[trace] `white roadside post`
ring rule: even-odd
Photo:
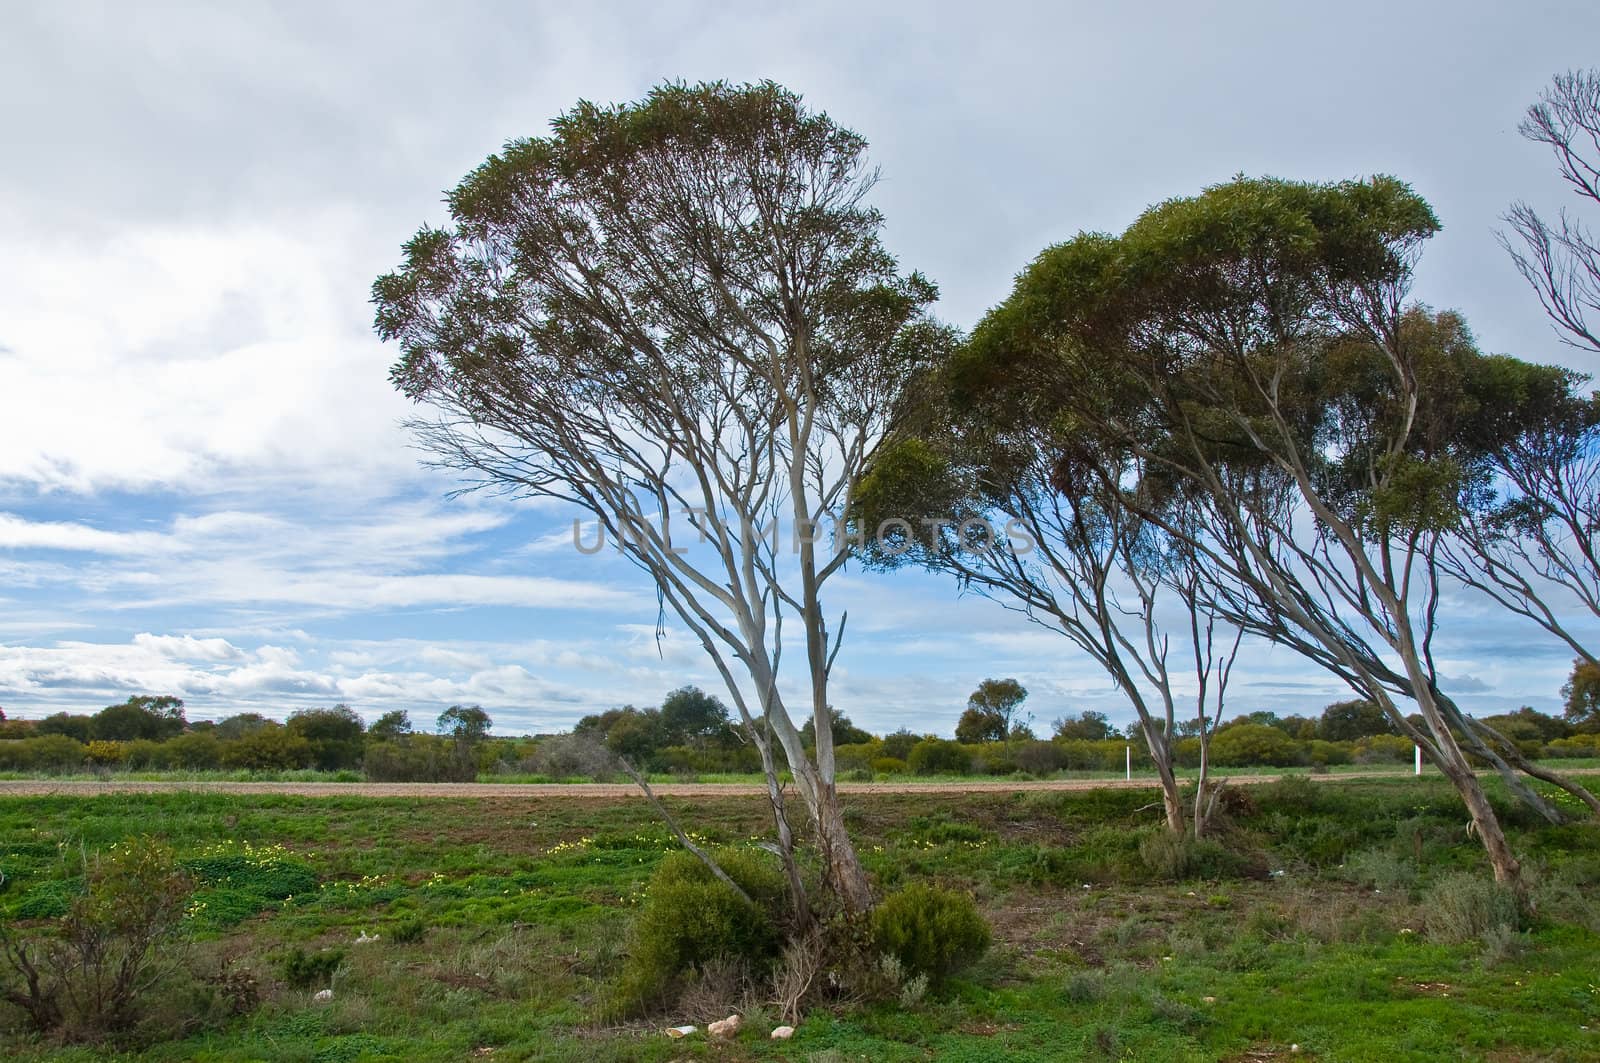
[[[1414,774],[1419,777],[1422,773],[1423,761],[1420,745],[1414,746]]]
[[[1126,781],[1131,781],[1131,744],[1125,747],[1125,777]]]

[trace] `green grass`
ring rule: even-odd
[[[15,1035],[0,1039],[0,1055],[23,1060],[247,1060],[292,1061],[459,1060],[491,1047],[493,1060],[846,1059],[899,1060],[1228,1059],[1301,1047],[1309,1059],[1398,1061],[1467,1058],[1582,1060],[1600,1056],[1600,824],[1545,827],[1508,812],[1513,841],[1534,877],[1539,918],[1508,940],[1445,945],[1429,937],[1420,901],[1436,881],[1483,865],[1454,797],[1437,780],[1382,779],[1331,787],[1276,783],[1241,791],[1225,852],[1180,882],[1158,881],[1140,850],[1158,815],[1145,791],[847,796],[849,819],[880,892],[923,879],[974,892],[994,927],[996,944],[982,961],[908,1011],[890,1004],[808,1015],[791,1043],[768,1042],[769,1012],[730,1047],[666,1040],[660,1028],[696,1018],[675,1014],[620,1028],[597,1028],[596,1009],[627,953],[627,928],[648,876],[673,843],[643,801],[518,797],[463,800],[172,793],[0,799],[0,913],[24,923],[59,913],[79,887],[83,855],[146,832],[160,835],[202,884],[186,928],[195,969],[249,971],[262,995],[249,1013],[184,1030],[175,1020],[137,1044],[66,1048]],[[744,845],[767,829],[759,798],[710,797],[666,802],[707,844]],[[346,951],[328,1006],[280,981],[282,956],[330,947]]]

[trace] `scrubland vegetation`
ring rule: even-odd
[[[835,944],[822,952],[784,941],[786,896],[777,859],[756,846],[767,814],[758,799],[666,800],[670,809],[757,901],[748,907],[680,848],[641,801],[312,799],[199,793],[0,800],[5,952],[31,954],[49,1010],[20,1007],[26,984],[13,963],[0,961],[2,1053],[17,1059],[259,1060],[604,1059],[998,1060],[1274,1058],[1298,1044],[1309,1059],[1592,1058],[1600,1048],[1594,957],[1600,946],[1600,828],[1590,822],[1553,827],[1494,796],[1530,872],[1525,903],[1491,881],[1447,783],[1411,779],[1322,786],[1299,781],[1228,790],[1211,839],[1172,839],[1148,791],[849,797],[846,816],[883,903],[865,924],[828,914],[814,930]],[[739,1011],[746,1028],[730,1045],[667,1040],[664,1026],[707,1022]],[[130,955],[144,958],[127,998],[85,993],[86,983]],[[788,1044],[766,1039],[780,1021],[799,1026]]]
[[[626,758],[657,779],[756,779],[762,770],[758,751],[743,740],[723,702],[691,686],[667,694],[660,708],[623,708],[583,718],[571,734],[497,738],[488,715],[471,706],[447,709],[436,734],[414,733],[407,713],[390,713],[369,727],[347,706],[297,711],[283,723],[254,714],[190,723],[178,698],[141,696],[91,715],[58,714],[41,719],[0,721],[0,776],[62,775],[332,781],[613,781],[624,778],[619,758]],[[1097,712],[1056,720],[1051,738],[1041,740],[1022,716],[1015,723],[970,707],[959,719],[955,740],[903,730],[877,737],[835,713],[833,735],[836,767],[845,781],[966,776],[1045,778],[1121,774],[1131,753],[1135,772],[1148,772],[1152,763],[1142,730],[1135,724],[1125,735]],[[1380,768],[1412,764],[1415,746],[1393,729],[1377,705],[1359,700],[1334,703],[1315,716],[1256,712],[1219,724],[1209,738],[1208,762],[1223,768]],[[1518,745],[1526,757],[1585,767],[1600,757],[1600,718],[1580,702],[1562,718],[1525,709],[1484,720]],[[1200,739],[1180,729],[1171,746],[1176,768],[1190,771],[1200,764]],[[451,712],[473,712],[471,729],[460,729]],[[810,728],[801,733],[805,749],[815,745]]]

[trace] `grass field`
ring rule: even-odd
[[[1515,844],[1531,870],[1538,913],[1520,927],[1476,925],[1469,916],[1482,861],[1452,794],[1436,780],[1398,779],[1313,787],[1298,779],[1240,790],[1223,852],[1186,869],[1164,866],[1149,844],[1154,817],[1148,792],[851,795],[847,803],[864,858],[880,889],[923,878],[971,890],[994,926],[996,944],[981,962],[909,1008],[888,1004],[808,1014],[788,1044],[764,1039],[777,1017],[754,1002],[742,1038],[730,1046],[665,1039],[663,1026],[718,1018],[734,1001],[703,999],[703,1013],[676,1012],[617,1027],[597,1024],[597,1006],[628,952],[629,920],[669,839],[643,801],[512,797],[459,801],[177,793],[0,799],[0,908],[23,928],[61,912],[74,894],[85,854],[150,833],[172,845],[201,881],[185,922],[185,960],[194,977],[152,1002],[149,1022],[123,1044],[65,1047],[13,1032],[0,1045],[7,1058],[285,1061],[794,1059],[798,1060],[1321,1059],[1401,1061],[1414,1059],[1579,1060],[1600,1058],[1600,825],[1541,826],[1508,810]],[[759,800],[719,797],[668,801],[688,827],[712,842],[743,845],[767,828]],[[277,959],[296,946],[313,953],[328,945],[344,951],[326,1005],[284,982]],[[254,983],[237,1016],[217,1012],[218,987]]]

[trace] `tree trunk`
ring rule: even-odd
[[[816,813],[818,838],[828,880],[848,912],[857,914],[869,911],[874,904],[869,881],[849,836],[838,795],[832,782],[819,786]]]
[[[806,889],[796,861],[794,836],[787,818],[785,799],[772,753],[770,742],[757,738],[767,783],[767,793],[776,826],[778,855],[782,864],[788,885],[796,931],[807,929],[812,920]]]
[[[1478,778],[1464,762],[1446,764],[1441,757],[1440,767],[1462,797],[1470,814],[1472,829],[1487,852],[1496,882],[1521,890],[1520,864],[1510,848],[1498,819],[1489,802]]]
[[[1207,787],[1209,779],[1209,737],[1202,720],[1202,730],[1200,736],[1200,759],[1195,791],[1193,819],[1194,836],[1197,840],[1203,836],[1208,818],[1206,812]]]
[[[1168,829],[1180,837],[1186,833],[1187,826],[1182,798],[1172,765],[1170,750],[1165,748],[1163,743],[1151,743],[1151,755],[1156,767],[1160,784]]]

